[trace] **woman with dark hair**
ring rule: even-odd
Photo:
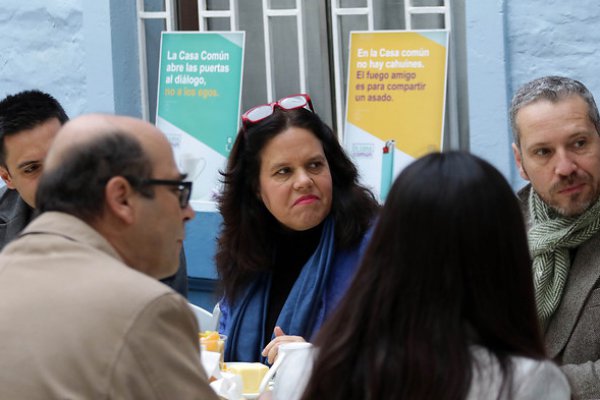
[[[217,270],[224,290],[219,331],[227,335],[225,360],[245,361],[274,360],[280,343],[310,339],[337,303],[349,284],[370,233],[369,229],[378,209],[378,204],[369,190],[358,184],[357,170],[340,145],[334,132],[315,114],[309,96],[301,94],[287,97],[276,102],[252,108],[242,116],[243,125],[232,148],[224,176],[224,188],[219,200],[219,209],[223,217],[216,258]]]
[[[556,365],[546,359],[535,307],[531,265],[523,218],[514,194],[502,175],[488,163],[467,153],[450,152],[430,154],[416,161],[400,174],[390,191],[369,245],[355,277],[335,313],[327,320],[315,339],[316,352],[290,354],[281,366],[276,380],[274,397],[278,399],[400,399],[569,399],[568,382]],[[312,374],[307,384],[300,378],[312,368]]]

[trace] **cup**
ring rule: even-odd
[[[220,353],[220,365],[221,369],[223,368],[224,358],[224,352],[227,336],[214,331],[206,331],[200,333],[200,344],[202,351],[207,351],[216,352]]]
[[[202,157],[195,155],[191,153],[183,153],[180,157],[181,168],[184,173],[188,174],[187,180],[196,181],[206,167],[206,159]]]
[[[291,342],[289,343],[281,344],[279,347],[277,358],[269,370],[263,378],[259,387],[259,393],[263,393],[284,361],[286,357],[295,352],[300,351],[307,351],[312,348],[312,344],[308,342]]]
[[[186,180],[192,181],[194,184],[191,195],[191,200],[196,200],[200,199],[203,195],[203,190],[201,190],[202,185],[200,185],[197,181],[206,167],[207,162],[205,158],[196,155],[188,152],[180,154],[179,161],[180,168],[183,173],[187,174]]]

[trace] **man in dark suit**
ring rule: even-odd
[[[600,123],[600,117],[593,96],[582,83],[565,77],[547,76],[531,81],[519,89],[513,98],[510,112],[514,138],[513,150],[520,175],[530,182],[519,194],[528,225],[528,234],[533,263],[538,316],[544,330],[547,352],[561,367],[572,387],[574,399],[600,399]]]
[[[39,177],[42,172],[44,159],[50,145],[61,126],[67,122],[68,118],[63,108],[57,100],[49,94],[36,90],[29,90],[8,96],[0,102],[0,176],[7,186],[0,189],[0,250],[20,233],[33,217],[35,206],[35,195]],[[161,280],[183,296],[187,297],[188,286],[185,254],[182,249],[180,257],[180,266],[175,275]]]

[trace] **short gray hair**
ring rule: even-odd
[[[531,81],[523,85],[515,94],[512,100],[510,110],[510,118],[514,142],[520,149],[520,133],[516,121],[516,117],[519,110],[525,106],[539,100],[546,100],[555,103],[563,99],[572,95],[579,95],[588,105],[588,115],[596,130],[600,135],[600,116],[592,94],[585,85],[578,81],[570,78],[558,76],[544,76]]]

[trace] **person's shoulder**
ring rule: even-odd
[[[0,188],[0,222],[8,222],[21,212],[25,205],[25,202],[21,198],[19,194],[16,190],[7,188],[5,185],[4,187]]]
[[[0,204],[2,204],[5,202],[14,202],[20,198],[20,197],[19,193],[15,190],[14,189],[10,189],[6,186],[4,186],[0,188]]]
[[[122,301],[129,302],[133,304],[151,302],[166,295],[176,294],[172,288],[156,279],[145,274],[130,267],[121,261],[107,255],[108,257],[99,257],[89,261],[95,264],[104,264],[105,268],[99,265],[94,269],[97,273],[98,279],[111,287],[111,291],[120,297]],[[111,263],[109,269],[107,263]]]
[[[517,197],[519,201],[523,204],[527,204],[528,199],[530,194],[530,192],[532,189],[531,184],[528,184],[523,187],[517,191]]]
[[[17,237],[20,232],[25,228],[32,218],[33,210],[22,199],[17,191],[3,186],[0,190],[0,251],[10,242]]]
[[[10,189],[5,185],[1,187],[0,188],[0,200],[5,198],[5,196],[9,196],[11,192],[15,192],[15,190],[11,189]]]
[[[141,307],[139,309],[141,319],[146,319],[151,326],[160,320],[167,321],[172,324],[174,320],[182,319],[189,323],[189,320],[195,321],[196,319],[186,299],[170,289],[163,284],[157,281],[158,285],[152,287],[152,291],[146,288],[146,294],[139,295],[143,299]]]
[[[141,326],[146,326],[150,329],[158,329],[150,326],[161,324],[173,324],[178,327],[182,323],[187,324],[189,318],[195,319],[185,299],[171,288],[154,278],[144,274],[109,256],[90,259],[90,268],[86,268],[88,273],[87,282],[78,285],[77,290],[81,293],[85,293],[86,304],[104,312],[105,317],[114,313],[118,314],[112,318],[114,323],[130,321],[132,325]],[[77,276],[73,273],[68,273],[70,279],[84,280],[83,273]]]
[[[468,399],[488,398],[489,393],[500,393],[504,390],[510,390],[507,396],[506,392],[502,398],[509,398],[513,400],[531,400],[536,399],[559,400],[568,400],[570,396],[570,388],[566,378],[557,365],[549,360],[539,360],[518,356],[510,356],[509,360],[510,364],[511,380],[510,384],[504,381],[504,375],[501,370],[499,361],[489,349],[479,346],[472,346],[471,350],[474,364],[472,385]]]
[[[529,200],[530,194],[533,189],[531,185],[532,184],[528,184],[523,187],[517,191],[516,196],[523,215],[527,224],[529,224]]]
[[[158,398],[157,393],[168,394],[169,398],[187,398],[218,399],[208,384],[208,379],[200,361],[199,353],[198,324],[185,299],[171,291],[142,304],[123,336],[122,348],[114,362],[110,386],[114,398]],[[161,384],[156,387],[156,378],[160,378]],[[131,370],[139,372],[131,377]]]
[[[546,399],[555,400],[570,399],[570,388],[567,380],[564,374],[556,364],[550,360],[537,360],[521,357],[512,357],[514,371],[513,380],[515,399]]]
[[[12,243],[6,251],[5,256],[22,263],[26,262],[32,265],[41,261],[53,269],[55,278],[67,276],[75,281],[78,288],[85,293],[88,300],[101,302],[112,300],[116,303],[121,303],[125,309],[129,305],[136,307],[159,296],[172,292],[172,289],[153,278],[127,265],[112,245],[100,233],[84,222],[72,216],[62,213],[48,212],[41,215],[32,222],[21,237]],[[107,289],[113,294],[106,299]]]

